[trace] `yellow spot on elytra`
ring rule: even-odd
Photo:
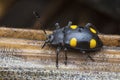
[[[71,25],[70,27],[71,29],[75,29],[79,26],[75,25]]]
[[[77,39],[76,38],[72,38],[70,41],[70,46],[72,47],[76,47],[77,43]]]
[[[90,31],[95,34],[98,32],[94,29],[90,27]]]
[[[96,46],[96,40],[95,39],[91,39],[90,42],[90,48],[95,48]]]

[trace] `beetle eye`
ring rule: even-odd
[[[48,38],[50,42],[53,40],[54,36],[53,35],[49,35]]]
[[[49,35],[48,38],[51,38],[51,35]]]

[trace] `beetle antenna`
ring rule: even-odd
[[[49,39],[45,40],[45,41],[41,48],[44,48],[45,46],[49,41]],[[47,35],[47,37],[48,37],[48,36]]]
[[[42,49],[45,47],[46,43],[45,41],[41,48]]]
[[[33,15],[34,14],[36,18],[40,18],[40,16],[37,12],[33,11]]]
[[[33,11],[33,15],[34,14],[36,18],[40,18],[40,16],[37,12]],[[46,29],[42,29],[45,34],[46,35],[47,35],[46,31],[44,30]],[[42,28],[43,28],[43,27],[42,26]]]
[[[47,36],[46,30],[44,29],[42,29],[46,36]]]
[[[41,48],[44,48],[47,42],[45,41]]]
[[[48,41],[49,40],[45,40],[45,41],[41,48],[44,48],[46,44]],[[45,30],[46,29],[42,29],[46,37],[47,39],[48,37],[48,36]]]
[[[40,16],[37,12],[33,11],[33,15],[34,14],[36,18],[40,18]],[[42,26],[42,29],[46,37],[47,37],[47,34],[44,28]],[[41,48],[44,48],[46,44],[48,41],[47,39],[42,46]]]

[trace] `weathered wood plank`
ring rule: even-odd
[[[102,34],[98,36],[101,38],[101,39],[104,45],[109,46],[120,46],[120,35],[106,35]]]
[[[119,42],[120,36],[118,35],[99,35],[103,42],[105,46],[100,51],[92,53],[89,53],[83,54],[78,51],[70,50],[68,50],[68,63],[66,67],[64,64],[64,51],[62,50],[59,55],[59,69],[57,69],[55,65],[56,55],[55,51],[56,49],[48,45],[46,45],[42,50],[41,47],[45,39],[45,36],[42,30],[35,30],[23,29],[19,29],[11,28],[13,29],[7,28],[0,28],[0,64],[0,79],[15,79],[21,80],[26,79],[38,79],[54,80],[58,79],[67,80],[73,80],[88,79],[95,80],[95,79],[99,80],[119,79],[120,71],[120,47],[115,47],[120,45]],[[93,58],[95,60],[94,62],[89,59],[86,58],[87,55],[85,54],[90,54]],[[48,31],[46,32],[49,34],[52,32]]]
[[[37,30],[23,29],[9,28],[1,27],[0,30],[0,37],[4,37],[19,38],[29,39],[38,40],[45,40],[46,39],[45,36],[44,32],[41,30]],[[120,46],[120,36],[118,35],[109,35],[99,34],[99,36],[103,42],[104,45],[109,46]],[[52,31],[47,31],[47,34],[50,34],[51,32]]]
[[[35,39],[40,40],[45,40],[45,36],[43,31],[42,30],[38,30],[26,29],[21,29],[13,28],[9,28],[1,27],[0,30],[0,37],[5,37],[18,38],[31,39],[37,40]],[[51,32],[47,31],[48,34]]]
[[[111,47],[111,48],[106,47],[102,47],[104,48],[100,51],[93,53],[89,53],[83,54],[78,51],[70,50],[68,52],[68,64],[66,67],[64,64],[64,53],[62,50],[59,56],[59,65],[60,69],[74,70],[78,70],[82,71],[86,70],[99,71],[107,71],[120,72],[119,67],[120,69],[120,50],[119,46],[118,48]],[[41,45],[43,44],[43,41],[31,40],[18,39],[6,38],[1,38],[0,41],[0,50],[1,54],[11,55],[23,58],[26,61],[32,61],[35,63],[33,64],[41,65],[46,69],[56,69],[55,62],[56,56],[55,51],[56,49],[47,45],[44,49],[41,49]],[[90,54],[95,60],[95,62],[93,62],[85,57],[88,56],[85,54]],[[110,66],[111,64],[112,66],[112,67]]]

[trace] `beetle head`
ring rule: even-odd
[[[46,42],[51,43],[52,42],[54,37],[52,33],[51,35],[48,35],[47,38]]]

